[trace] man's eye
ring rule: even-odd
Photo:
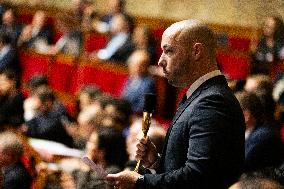
[[[164,52],[166,54],[168,54],[172,52],[173,51],[169,49],[165,49]]]

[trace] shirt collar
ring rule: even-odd
[[[199,78],[191,85],[186,93],[187,98],[189,98],[193,93],[195,91],[206,81],[216,76],[221,75],[223,74],[219,71],[221,70],[215,70],[213,71],[208,73],[204,75]]]

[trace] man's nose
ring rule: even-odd
[[[158,66],[163,66],[164,64],[164,56],[163,58],[164,54],[162,53],[160,57],[158,62]]]

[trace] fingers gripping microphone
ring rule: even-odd
[[[155,108],[156,102],[156,95],[150,93],[146,93],[144,96],[144,101],[143,114],[142,127],[142,131],[144,135],[144,138],[148,137],[147,136],[148,131],[151,124],[152,113],[153,113]],[[134,170],[136,172],[138,172],[139,171],[140,161],[139,159]]]

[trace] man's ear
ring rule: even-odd
[[[203,50],[204,50],[203,44],[201,43],[195,43],[193,47],[193,51],[195,59],[195,60],[199,60],[201,58]]]

